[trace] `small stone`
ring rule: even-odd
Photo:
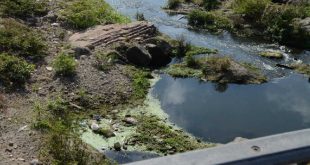
[[[25,162],[25,159],[21,158],[18,158],[19,161],[21,161]]]
[[[100,130],[98,129],[100,128],[99,125],[97,123],[93,122],[91,125],[91,129],[94,131]]]
[[[136,125],[138,122],[135,118],[131,117],[128,117],[123,120],[123,121],[128,124],[132,125]]]
[[[48,67],[45,68],[49,71],[52,71],[53,69],[53,68],[48,66]]]
[[[117,151],[121,151],[121,147],[122,148],[120,143],[118,142],[114,144],[114,149]]]
[[[51,26],[56,27],[60,26],[59,25],[59,23],[52,23]]]
[[[33,159],[30,163],[30,165],[41,165],[40,161],[37,159]]]
[[[9,146],[13,146],[15,144],[13,142],[9,142]]]
[[[6,147],[5,152],[10,152],[11,154],[12,150],[11,148],[7,148]]]

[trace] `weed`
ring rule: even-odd
[[[63,53],[60,53],[53,62],[53,67],[55,68],[56,74],[66,76],[70,76],[74,75],[76,70],[77,64],[75,61],[75,59],[73,57]]]

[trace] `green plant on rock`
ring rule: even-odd
[[[20,18],[24,19],[26,18],[38,16],[42,16],[48,13],[48,1],[46,0],[2,0],[0,3],[0,13],[1,11],[3,15]]]
[[[0,52],[8,52],[12,54],[29,58],[38,59],[45,55],[46,54],[45,52],[47,48],[45,43],[42,37],[38,31],[33,30],[22,24],[18,22],[13,19],[0,19]]]
[[[8,85],[21,86],[31,77],[31,73],[34,69],[34,65],[30,64],[24,60],[20,58],[10,55],[2,53],[1,55],[0,53],[0,83],[1,81],[4,85]]]
[[[99,0],[76,0],[72,2],[69,2],[65,9],[62,13],[66,22],[73,27],[79,29],[83,29],[94,26],[94,25],[103,24],[121,23],[125,23],[129,22],[129,19],[119,14],[110,7],[105,1]]]
[[[77,64],[74,57],[68,55],[64,53],[62,53],[58,55],[53,62],[53,67],[55,68],[56,74],[66,76],[71,76],[75,74],[76,70]]]

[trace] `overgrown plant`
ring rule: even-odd
[[[55,68],[56,74],[66,76],[70,76],[74,75],[76,70],[77,64],[74,57],[71,56],[64,53],[60,53],[55,59],[53,62],[53,67]]]
[[[37,59],[41,58],[46,54],[45,52],[47,49],[45,42],[40,34],[40,32],[33,30],[22,24],[18,22],[13,19],[0,19],[0,52],[8,52],[12,54],[25,57],[29,59],[31,58],[33,59]]]
[[[31,73],[34,69],[34,65],[30,64],[23,59],[7,54],[2,53],[1,55],[0,53],[0,82],[7,86],[13,85],[16,86],[21,86],[31,77]]]
[[[0,13],[7,16],[20,18],[23,19],[30,18],[28,17],[42,16],[48,13],[48,1],[46,0],[1,0],[0,5]]]
[[[110,7],[105,1],[99,0],[75,0],[73,1],[68,3],[65,9],[62,13],[66,22],[71,26],[74,28],[80,29],[84,29],[95,25],[102,24],[122,23],[126,23],[130,21],[128,18],[119,14]]]

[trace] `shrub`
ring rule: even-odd
[[[217,12],[208,12],[197,10],[192,10],[194,11],[190,12],[188,20],[190,25],[198,27],[203,28],[210,30],[215,31],[222,29],[230,29],[232,28],[232,24],[230,20],[225,16],[224,17],[223,13]]]
[[[65,76],[70,76],[74,74],[75,74],[77,64],[72,56],[67,55],[63,53],[60,53],[56,58],[53,63],[53,67],[55,68],[56,74],[62,75]]]
[[[34,69],[34,66],[28,63],[24,60],[20,58],[10,55],[2,53],[1,55],[0,53],[0,81],[4,83],[4,85],[10,85],[12,84],[17,86],[22,85],[31,77],[31,73]]]
[[[79,29],[83,29],[99,24],[125,23],[130,21],[129,20],[128,18],[121,15],[116,12],[105,2],[101,0],[77,0],[69,4],[62,13],[67,23],[73,27]]]
[[[168,2],[166,8],[171,9],[175,9],[180,6],[181,2],[181,0],[168,0]]]
[[[203,6],[206,10],[210,11],[209,10],[217,9],[221,3],[220,2],[219,0],[203,0]]]
[[[265,31],[269,34],[271,34],[271,38],[278,41],[283,42],[289,41],[291,38],[291,34],[294,30],[294,27],[292,26],[292,22],[294,18],[302,18],[306,16],[306,13],[303,7],[299,6],[289,5],[279,5],[273,4],[275,5],[269,5],[266,9],[262,17],[261,22],[265,27]]]
[[[30,57],[36,59],[41,58],[44,54],[45,56],[46,47],[45,43],[43,40],[41,34],[36,31],[35,31],[20,23],[19,23],[12,19],[0,19],[0,52],[4,51],[13,54],[25,57]]]
[[[271,1],[269,0],[235,0],[232,6],[233,6],[234,11],[240,14],[245,14],[246,18],[255,20],[259,20],[263,14],[265,9],[267,5],[271,3]]]
[[[48,0],[2,0],[2,2],[0,2],[0,11],[5,15],[20,18],[24,18],[38,16],[42,16],[48,13],[47,5]]]

